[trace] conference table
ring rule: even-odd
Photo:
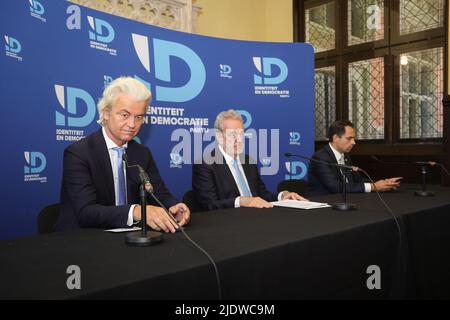
[[[450,298],[450,187],[428,186],[435,193],[435,197],[416,197],[413,192],[420,186],[406,185],[394,192],[382,193],[382,197],[397,218],[398,225],[376,194],[349,194],[348,200],[357,206],[356,210],[343,212],[327,208],[304,210],[277,207],[269,209],[242,208],[193,213],[189,224],[185,229],[186,233],[214,259],[218,269],[222,298],[234,300],[247,299],[259,300],[300,299],[446,299]],[[172,300],[219,299],[219,290],[213,266],[203,253],[186,239],[182,233],[164,234],[164,240],[159,244],[147,247],[132,247],[125,244],[125,233],[111,233],[96,229],[81,229],[68,232],[59,232],[0,242],[0,299],[168,299]],[[330,203],[341,202],[340,194],[316,197],[310,200]],[[79,289],[68,286],[74,274],[69,266],[79,267]]]

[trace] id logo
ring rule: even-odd
[[[30,15],[42,21],[42,22],[46,22],[46,17],[45,19],[42,15],[45,13],[45,9],[44,7],[39,1],[35,0],[29,0],[30,6]]]
[[[183,159],[181,155],[178,153],[170,153],[170,168],[181,168],[183,163]]]
[[[17,59],[18,61],[22,61],[23,59],[22,57],[18,55],[21,51],[21,46],[20,42],[16,39],[12,37],[8,36],[5,35],[4,37],[6,45],[5,44],[6,56],[8,56]]]
[[[40,177],[40,173],[44,171],[46,167],[47,163],[46,157],[43,153],[35,151],[25,151],[24,156],[26,163],[24,167],[24,182],[36,182],[47,183],[47,177],[41,176]]]
[[[222,78],[226,78],[231,79],[232,77],[233,76],[231,74],[232,70],[231,66],[222,64],[220,64],[220,77]]]
[[[280,84],[286,80],[288,73],[288,69],[286,64],[281,60],[277,58],[263,57],[253,57],[253,61],[255,66],[259,72],[263,77],[259,75],[255,74],[254,77],[254,83],[258,85],[275,85]],[[276,77],[272,75],[272,66],[276,66],[279,70],[279,73]]]
[[[106,75],[104,75],[104,88],[110,84],[113,80],[114,79],[110,76]]]
[[[65,126],[79,128],[83,128],[92,123],[96,115],[96,106],[94,100],[90,94],[83,89],[71,87],[65,87],[61,85],[54,85],[56,96],[61,108],[65,110],[65,112],[55,111],[56,120],[55,121],[56,126]],[[56,141],[77,141],[84,137],[84,130],[75,130],[57,129]]]
[[[206,70],[204,64],[198,55],[190,48],[180,43],[154,38],[151,45],[152,49],[155,70],[150,70],[150,58],[149,39],[145,36],[136,34],[132,34],[132,39],[137,56],[145,69],[152,77],[153,87],[150,82],[144,80],[137,76],[134,77],[145,84],[154,94],[155,101],[174,102],[186,102],[191,100],[198,96],[202,91],[204,87],[206,79]],[[189,68],[190,74],[187,81],[182,85],[177,87],[169,86],[173,81],[171,77],[171,60],[180,59]],[[154,83],[164,83],[164,86],[156,84]]]
[[[296,145],[300,146],[301,145],[300,138],[301,140],[301,136],[299,132],[289,132],[290,140],[290,145]]]
[[[252,116],[248,111],[244,110],[235,110],[239,113],[240,113],[244,121],[244,131],[250,127],[252,123]],[[253,136],[252,132],[249,131],[244,133],[244,136],[249,139],[253,138]]]
[[[285,175],[285,180],[302,179],[306,176],[307,171],[307,167],[306,166],[303,162],[298,161],[294,161],[292,162],[286,162],[285,165],[288,174]]]
[[[115,33],[114,29],[107,21],[97,18],[90,16],[86,16],[91,29],[89,31],[90,47],[98,50],[105,51],[112,55],[117,55],[117,50],[109,47],[108,44],[112,42],[115,37]]]
[[[246,129],[250,127],[252,123],[252,117],[250,113],[248,111],[244,110],[236,110],[242,117],[244,121],[244,129]]]
[[[260,95],[277,95],[281,97],[289,97],[289,90],[280,90],[277,85],[281,84],[287,79],[288,73],[288,68],[285,62],[278,58],[270,57],[253,57],[253,63],[257,70],[259,74],[254,74],[255,94]]]

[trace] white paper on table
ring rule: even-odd
[[[301,201],[297,200],[287,199],[288,200],[283,200],[279,201],[271,202],[274,206],[285,207],[301,209],[307,209],[305,210],[313,209],[331,207],[328,203],[324,203],[308,201]]]
[[[138,231],[142,229],[139,227],[133,227],[131,228],[119,228],[104,230],[107,232],[119,233],[123,232]]]

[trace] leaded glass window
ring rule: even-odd
[[[444,0],[400,0],[400,34],[403,35],[417,32],[436,28],[443,27],[444,19]]]
[[[376,58],[374,59],[365,60],[350,63],[348,68],[349,108],[349,118],[354,124],[358,139],[384,139],[384,62],[383,58]]]
[[[327,131],[332,122],[335,121],[336,109],[336,69],[334,65],[329,67],[319,68],[315,70],[315,139],[319,141],[327,140]]]
[[[348,0],[348,46],[384,39],[384,0]]]
[[[403,139],[428,138],[441,138],[443,133],[443,108],[442,104],[443,94],[443,47],[406,53],[401,56],[400,87],[400,137]]]
[[[335,5],[333,1],[328,3],[305,10],[306,41],[306,42],[312,44],[316,53],[319,52],[335,49]]]

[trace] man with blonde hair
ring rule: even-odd
[[[85,138],[67,147],[64,152],[62,185],[60,199],[61,207],[59,219],[56,226],[56,230],[65,230],[79,228],[114,228],[131,226],[141,220],[141,209],[139,204],[139,189],[141,182],[138,171],[135,167],[128,169],[124,163],[126,158],[130,164],[141,166],[147,173],[153,186],[155,195],[169,210],[175,217],[181,226],[186,224],[190,217],[190,211],[186,205],[177,201],[168,190],[160,176],[155,162],[149,149],[133,140],[141,128],[151,97],[150,91],[139,81],[131,77],[120,77],[111,82],[104,90],[103,95],[98,104],[99,114],[99,122],[102,128]],[[147,208],[147,224],[154,229],[175,233],[177,226],[153,200],[149,198]]]

